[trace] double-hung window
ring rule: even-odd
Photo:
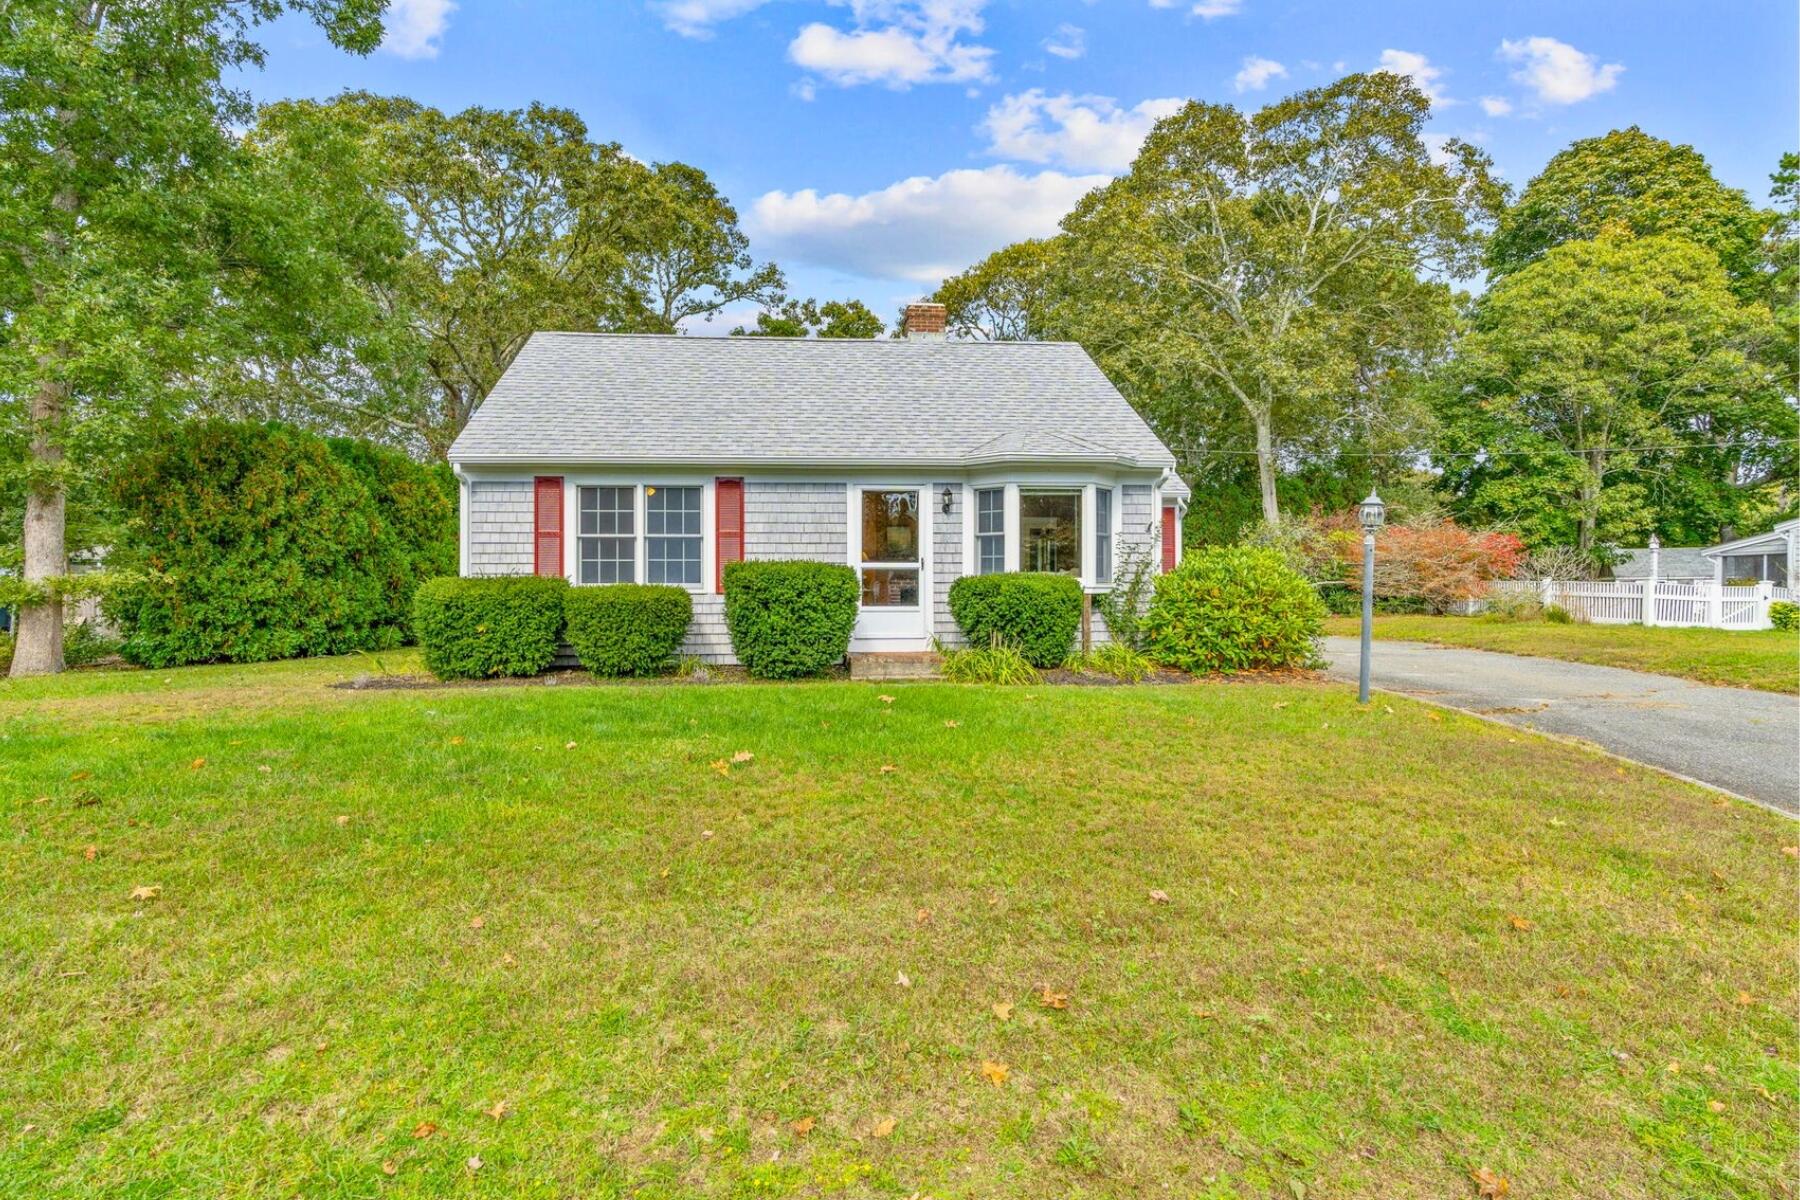
[[[635,583],[636,546],[635,529],[635,488],[628,486],[583,486],[578,489],[578,581],[583,584]]]
[[[977,573],[981,574],[1005,572],[1004,488],[981,489],[976,492],[976,521]]]
[[[1095,491],[1095,537],[1094,582],[1104,584],[1111,583],[1113,570],[1112,561],[1113,539],[1112,529],[1113,517],[1113,492],[1111,488],[1097,487]]]
[[[700,585],[702,570],[702,488],[697,486],[665,487],[646,487],[645,519],[647,544],[646,581],[651,584]]]
[[[1020,569],[1026,571],[1046,572],[1079,576],[1081,568],[1082,491],[1075,489],[1022,489],[1020,493]]]

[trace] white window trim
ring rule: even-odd
[[[647,487],[697,487],[701,488],[701,557],[699,582],[689,584],[674,584],[694,595],[713,594],[712,582],[716,573],[716,515],[715,476],[699,477],[683,473],[635,472],[630,474],[564,475],[564,574],[573,586],[608,586],[603,584],[584,584],[580,583],[579,528],[579,490],[584,487],[629,487],[633,488],[634,556],[634,582],[644,583],[648,575]]]

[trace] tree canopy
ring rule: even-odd
[[[1445,280],[1470,275],[1478,265],[1481,233],[1504,199],[1482,152],[1453,140],[1434,150],[1422,137],[1431,102],[1411,82],[1394,74],[1353,75],[1246,115],[1229,106],[1193,102],[1156,125],[1128,174],[1085,198],[1063,224],[1068,239],[1049,325],[1079,339],[1166,432],[1203,434],[1235,407],[1251,426],[1263,518],[1280,520],[1277,478],[1285,438],[1302,437],[1339,418],[1351,394],[1379,404],[1384,380],[1398,367],[1440,354],[1453,326],[1453,296]],[[1226,451],[1213,439],[1201,447],[1178,437],[1181,450]]]
[[[803,337],[869,339],[880,337],[886,330],[886,324],[860,300],[817,302],[811,298],[804,300],[782,297],[758,314],[754,327],[737,326],[731,332],[732,336],[759,337]]]

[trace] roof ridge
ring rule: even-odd
[[[634,339],[673,341],[694,344],[711,344],[800,343],[823,346],[830,345],[855,346],[892,345],[914,347],[1079,347],[1080,343],[1069,340],[1032,340],[945,338],[932,340],[884,337],[872,338],[826,338],[814,336],[762,335],[735,337],[728,334],[722,335],[633,331],[602,331],[542,329],[531,332],[530,339],[541,336],[621,340]]]

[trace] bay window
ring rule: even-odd
[[[979,489],[976,494],[976,573],[983,574],[1005,572],[1004,488]]]
[[[1021,488],[1019,492],[1020,571],[1066,574],[1079,577],[1081,569],[1082,492],[1078,489],[1033,489]]]

